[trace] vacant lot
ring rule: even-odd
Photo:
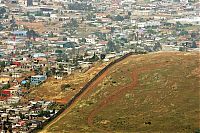
[[[169,53],[156,53],[144,55],[134,55],[122,61],[114,66],[96,82],[88,90],[76,103],[57,120],[53,122],[42,131],[45,132],[93,132],[167,132],[165,133],[177,132],[186,133],[193,132],[200,127],[199,123],[200,121],[199,114],[200,116],[199,103],[200,93],[199,58],[199,53],[187,53],[171,52]]]

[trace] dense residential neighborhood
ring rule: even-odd
[[[98,61],[107,62],[111,60],[122,56],[130,52],[137,52],[178,51],[190,52],[191,51],[198,51],[200,47],[200,3],[196,0],[103,0],[0,0],[0,94],[0,131],[3,133],[7,131],[12,132],[28,132],[38,126],[43,122],[58,112],[62,105],[58,105],[55,101],[46,101],[42,99],[30,99],[24,102],[24,97],[36,86],[41,86],[50,76],[58,80],[62,80],[63,76],[71,74],[78,69],[80,73],[89,68],[93,64]]]

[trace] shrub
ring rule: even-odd
[[[62,84],[61,86],[61,90],[64,91],[67,89],[68,89],[72,86],[69,84]]]

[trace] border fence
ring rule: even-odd
[[[48,124],[61,114],[75,102],[81,94],[87,90],[92,83],[96,80],[107,70],[117,63],[134,54],[147,54],[144,52],[137,53],[131,52],[129,53],[128,53],[117,59],[113,61],[106,66],[100,71],[89,81],[82,87],[82,89],[71,98],[68,103],[63,106],[63,108],[62,108],[55,114],[51,117],[48,119],[44,121],[46,122],[41,123],[41,125],[35,128],[28,132],[31,133],[35,133],[40,130],[41,130]]]

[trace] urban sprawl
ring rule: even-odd
[[[108,62],[131,52],[142,53],[162,51],[182,51],[187,52],[194,51],[198,51],[200,46],[200,3],[196,0],[0,0],[0,121],[0,130],[2,133],[7,132],[29,132],[35,128],[39,127],[43,122],[49,119],[57,113],[63,106],[55,101],[34,98],[28,99],[26,96],[36,87],[44,83],[49,77],[54,78],[59,81],[63,79],[63,77],[72,74],[75,70],[81,73],[96,62]],[[60,89],[66,89],[71,86],[67,84]]]

